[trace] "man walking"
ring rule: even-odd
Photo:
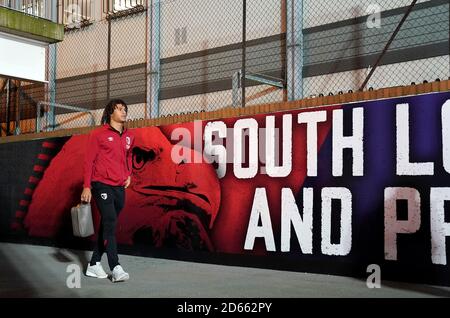
[[[120,265],[117,252],[116,233],[117,218],[125,203],[125,189],[131,184],[132,160],[132,149],[134,137],[124,126],[128,110],[126,103],[119,99],[114,99],[107,104],[104,110],[101,122],[102,126],[92,131],[89,137],[84,165],[84,181],[81,201],[90,202],[93,197],[101,215],[101,222],[96,243],[90,263],[87,268],[86,275],[91,277],[104,278],[108,276],[103,269],[101,263],[102,254],[106,252],[109,266],[112,272],[112,281],[116,282],[128,280],[129,276]]]

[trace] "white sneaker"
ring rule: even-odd
[[[118,265],[116,266],[115,266],[112,272],[112,282],[118,282],[125,281],[129,279],[129,274],[125,272],[121,266],[122,265]]]
[[[96,265],[92,266],[91,266],[89,262],[86,272],[86,275],[90,277],[101,278],[107,278],[108,276],[102,267],[101,263],[97,261]]]

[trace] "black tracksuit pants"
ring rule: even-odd
[[[101,261],[103,253],[106,252],[109,266],[111,270],[117,265],[119,265],[117,250],[116,233],[116,227],[118,215],[124,206],[125,200],[125,190],[123,186],[112,186],[99,182],[92,182],[92,196],[96,203],[101,215],[101,221],[99,229],[97,242],[94,248],[90,264],[92,266]]]

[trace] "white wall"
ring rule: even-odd
[[[0,32],[0,76],[9,77],[13,77],[31,81],[42,82],[46,82],[46,52],[47,44],[32,40]]]

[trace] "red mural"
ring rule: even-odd
[[[210,229],[213,225],[220,206],[220,188],[219,181],[212,166],[206,163],[192,164],[181,162],[175,163],[171,158],[172,145],[157,127],[133,130],[136,138],[133,154],[133,167],[132,184],[126,191],[126,205],[119,216],[117,237],[120,244],[132,244],[138,239],[156,246],[175,246],[190,249],[199,249],[214,250],[209,235]],[[33,195],[24,224],[30,236],[47,237],[55,237],[68,219],[68,210],[78,202],[82,188],[83,163],[88,135],[72,136],[51,162]],[[99,226],[99,214],[94,203],[94,223]]]
[[[202,133],[207,122],[200,122],[201,131],[196,131],[194,123],[178,124],[169,126],[141,128],[132,130],[136,138],[133,150],[133,170],[131,186],[126,191],[126,204],[118,218],[117,235],[118,243],[130,245],[139,243],[157,247],[174,247],[192,250],[204,250],[231,253],[243,253],[245,237],[256,187],[266,187],[268,203],[271,211],[273,229],[280,229],[280,188],[290,187],[294,194],[298,192],[306,175],[306,130],[304,126],[294,125],[292,132],[293,151],[292,156],[292,172],[286,178],[271,178],[263,172],[263,163],[255,177],[250,179],[238,179],[233,173],[233,162],[227,164],[227,173],[220,180],[213,165],[203,160],[202,148],[194,150],[194,134]],[[83,183],[83,163],[88,135],[72,136],[52,160],[35,190],[24,221],[24,225],[30,236],[51,238],[56,236],[70,224],[70,208],[78,203]],[[181,127],[190,131],[191,140],[171,141],[172,131]],[[330,122],[320,125],[318,132],[318,145],[322,144],[330,128]],[[174,144],[185,145],[179,162],[174,162],[171,156]],[[250,253],[255,254],[266,254],[263,242],[258,242]],[[267,115],[253,116],[260,128],[265,128]],[[95,227],[99,226],[99,215],[94,202],[93,209]],[[223,120],[228,128],[232,128],[238,118]],[[276,114],[276,127],[282,128],[282,114]]]

